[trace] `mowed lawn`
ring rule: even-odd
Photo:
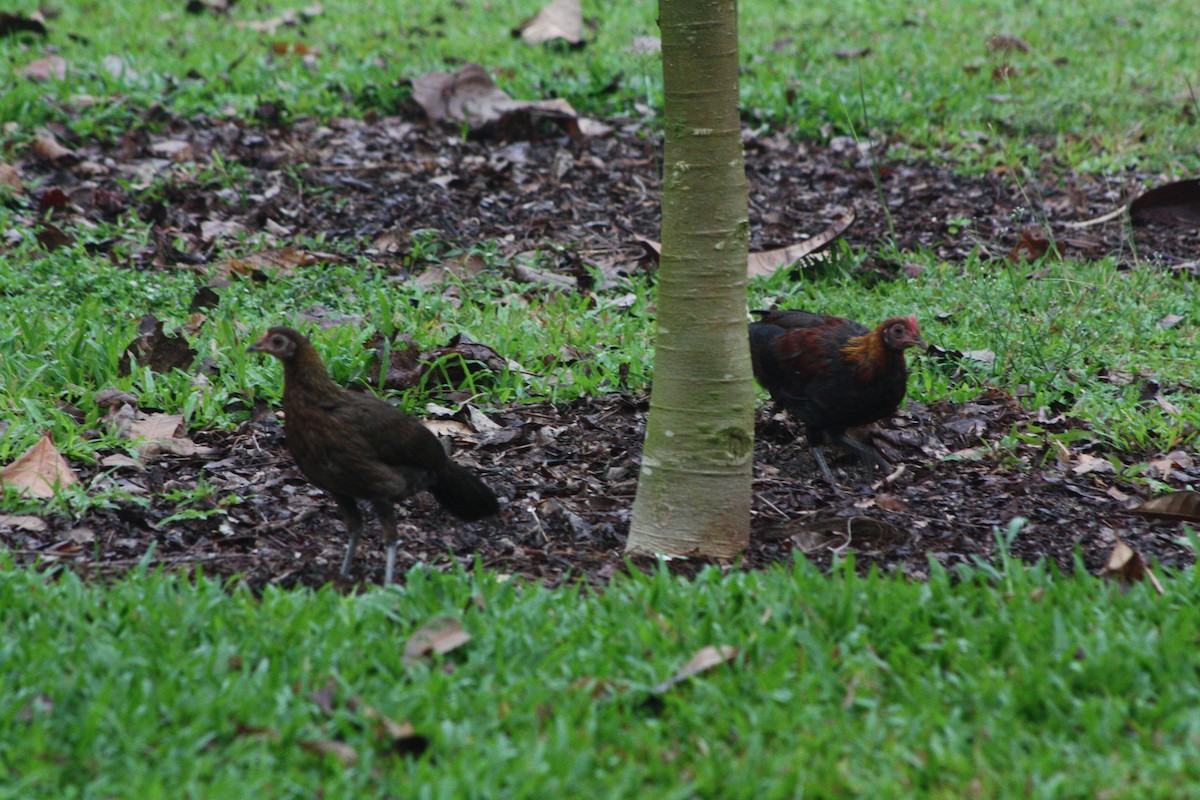
[[[0,563],[0,674],[0,797],[566,797],[1179,798],[1200,795],[1197,644],[1199,587],[1192,568],[1158,572],[1164,591],[1007,559],[1000,531],[999,559],[949,574],[932,562],[927,582],[856,571],[851,554],[823,574],[803,560],[759,572],[708,568],[692,579],[633,570],[603,589],[539,587],[485,570],[407,573],[398,588],[283,590],[138,569],[120,576],[82,577],[56,564]],[[652,374],[654,278],[641,276],[596,295],[545,292],[502,305],[514,287],[495,275],[512,264],[498,242],[476,243],[489,268],[451,301],[370,268],[364,243],[305,230],[293,244],[348,259],[228,287],[192,344],[218,366],[202,392],[187,371],[119,373],[118,362],[147,311],[182,326],[199,279],[189,269],[141,270],[130,257],[161,231],[135,213],[66,228],[75,243],[48,253],[36,234],[45,217],[39,173],[26,174],[21,192],[0,189],[0,462],[9,463],[48,432],[65,458],[82,465],[130,445],[105,426],[94,393],[111,386],[137,394],[143,406],[182,413],[189,431],[231,430],[249,416],[247,388],[277,405],[278,369],[243,353],[248,335],[319,303],[365,322],[316,333],[338,381],[359,380],[369,367],[362,344],[376,331],[410,330],[422,344],[438,341],[444,321],[484,334],[516,362],[532,364],[568,345],[604,353],[590,364],[499,376],[476,399],[489,410],[547,398],[562,402],[618,384],[643,392]],[[892,156],[943,161],[966,173],[1006,175],[1084,171],[1116,186],[1132,171],[1182,179],[1198,169],[1193,10],[1189,3],[941,2],[918,8],[872,0],[829,5],[747,0],[741,3],[743,113],[748,129],[779,129],[807,142],[870,134],[890,138]],[[658,55],[637,38],[657,36],[655,3],[586,4],[587,48],[529,47],[509,34],[539,4],[501,0],[425,3],[232,4],[227,12],[139,1],[61,4],[46,20],[47,36],[23,31],[0,37],[0,161],[23,160],[47,126],[68,143],[117,142],[130,130],[159,131],[173,119],[234,120],[238,126],[411,113],[409,78],[476,60],[515,98],[566,97],[578,111],[603,119],[652,120],[662,101]],[[898,307],[952,309],[938,340],[947,348],[993,351],[995,366],[964,378],[922,362],[914,368],[910,398],[964,400],[990,387],[1022,391],[1028,407],[1059,406],[1091,424],[1097,444],[1130,464],[1128,477],[1149,494],[1167,487],[1142,471],[1149,453],[1196,449],[1195,329],[1200,310],[1193,279],[1101,260],[1038,263],[1037,267],[976,257],[950,264],[922,251],[902,254],[922,269],[922,281],[871,281],[853,272],[866,253],[839,251],[834,269],[796,284],[782,275],[754,282],[750,303],[812,304],[869,320]],[[145,498],[99,480],[39,501],[6,488],[3,511],[71,521],[133,503],[164,504],[194,519],[224,513],[211,488],[168,489]],[[131,194],[151,203],[192,185],[236,197],[242,173],[217,157],[177,166]],[[1137,384],[1098,381],[1098,374],[1146,374],[1173,388],[1174,415],[1140,401]],[[414,261],[459,257],[433,231],[415,238]],[[413,635],[436,622],[446,653],[423,653]],[[61,57],[65,78],[31,79],[25,69]],[[426,387],[395,399],[417,413],[440,395]],[[254,232],[209,254],[211,260],[260,247]],[[38,4],[21,0],[4,11],[30,15]]]

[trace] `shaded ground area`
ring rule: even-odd
[[[137,130],[112,147],[63,139],[71,154],[32,155],[18,165],[26,179],[39,175],[38,201],[59,226],[134,212],[155,225],[152,241],[131,255],[132,268],[213,263],[219,238],[241,231],[266,231],[281,243],[306,234],[369,242],[365,254],[400,271],[412,262],[413,230],[430,227],[461,247],[495,239],[507,257],[560,244],[555,268],[566,280],[587,281],[579,265],[590,264],[607,276],[635,267],[643,253],[634,236],[658,237],[657,139],[636,123],[604,139],[545,138],[531,142],[470,141],[396,119],[251,129],[233,123],[169,120],[160,135]],[[818,478],[794,423],[768,407],[759,412],[754,539],[743,563],[751,568],[792,557],[797,548],[824,565],[836,550],[920,578],[930,555],[948,566],[994,556],[998,529],[1017,516],[1029,519],[1011,546],[1023,559],[1045,557],[1070,570],[1077,547],[1088,569],[1100,568],[1118,535],[1146,556],[1181,564],[1191,559],[1173,523],[1147,523],[1124,510],[1138,502],[1134,489],[1102,471],[1078,472],[1051,452],[996,444],[1016,424],[1033,420],[1051,432],[1072,426],[1072,420],[1022,410],[1012,397],[998,393],[967,404],[911,407],[876,435],[881,449],[903,470],[874,488],[854,461],[837,462],[846,494],[836,494]],[[773,135],[747,138],[753,249],[771,249],[817,233],[852,206],[859,216],[846,238],[875,252],[884,240],[956,261],[977,249],[986,256],[1009,256],[1052,242],[1064,253],[1177,266],[1200,250],[1195,230],[1131,228],[1120,219],[1081,229],[1067,223],[1101,216],[1155,180],[1130,174],[1118,186],[1096,178],[1053,172],[1018,180],[1002,171],[970,179],[932,163],[893,163],[845,139],[818,146]],[[459,445],[457,458],[476,466],[504,500],[499,519],[462,525],[425,498],[414,501],[399,565],[484,566],[553,584],[575,575],[599,583],[625,565],[621,554],[635,487],[645,413],[645,398],[610,395],[559,406],[518,407],[492,414],[500,430]],[[191,432],[196,442],[216,449],[203,460],[165,457],[144,473],[120,472],[117,479],[137,493],[193,487],[200,478],[244,500],[207,519],[170,518],[179,509],[131,505],[78,520],[9,524],[0,534],[20,560],[63,560],[95,576],[126,570],[146,556],[170,566],[246,576],[250,584],[317,585],[333,579],[345,544],[333,504],[301,478],[287,455],[279,423],[270,417],[233,432]],[[215,153],[240,171],[236,189],[169,170],[176,159],[210,163]],[[360,550],[355,577],[376,580],[382,575],[382,543],[372,535]],[[1165,466],[1165,479],[1187,482],[1200,478],[1200,468],[1186,461]],[[877,254],[866,267],[888,277],[905,267]]]

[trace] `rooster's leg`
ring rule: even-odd
[[[397,550],[399,541],[395,514],[392,502],[388,500],[382,500],[373,504],[377,514],[380,519],[382,529],[387,540],[386,559],[384,585],[392,583]]]
[[[344,579],[348,579],[350,568],[363,527],[363,518],[356,499],[349,495],[333,495],[340,510],[347,529],[349,539],[345,556],[339,575]]]
[[[878,452],[871,445],[861,442],[846,434],[842,434],[840,438],[841,442],[858,455],[863,466],[868,470],[869,474],[873,475],[875,466],[881,469],[885,476],[892,471],[892,465],[880,456]]]
[[[831,471],[824,456],[824,447],[821,445],[811,445],[810,449],[816,463],[825,479],[832,488],[836,491],[840,491],[840,489],[835,481]]]

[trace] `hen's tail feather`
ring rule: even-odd
[[[474,473],[452,461],[447,459],[446,465],[439,473],[435,485],[431,488],[431,492],[441,505],[457,517],[467,521],[471,521],[494,515],[498,510],[498,503],[494,492]]]

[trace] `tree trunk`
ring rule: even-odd
[[[746,313],[748,217],[739,112],[736,0],[659,0],[665,104],[662,246],[658,292],[656,352],[648,424],[627,553],[730,557],[744,549],[748,540],[752,474],[754,393],[749,355]]]

